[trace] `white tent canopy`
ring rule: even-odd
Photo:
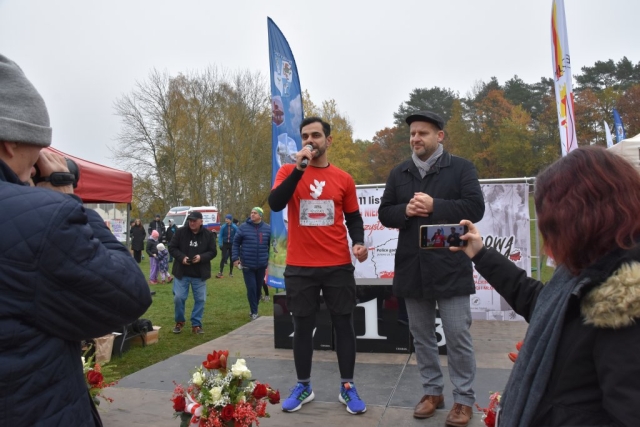
[[[623,140],[608,149],[624,157],[640,172],[640,134],[633,137]]]

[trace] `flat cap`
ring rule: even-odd
[[[440,130],[444,130],[444,119],[438,115],[432,112],[424,110],[425,111],[417,111],[408,116],[405,120],[408,125],[416,121],[424,121],[432,123],[437,126]]]

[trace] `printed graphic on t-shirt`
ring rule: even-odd
[[[191,247],[197,247],[198,245],[198,241],[196,240],[192,240],[191,239],[189,247],[190,246]]]
[[[300,200],[300,215],[299,222],[301,226],[329,226],[334,224],[335,214],[335,208],[333,200],[304,200]]]
[[[318,199],[321,195],[324,187],[326,183],[325,181],[319,181],[314,179],[314,184],[310,184],[310,188],[311,192],[310,194],[314,199]]]

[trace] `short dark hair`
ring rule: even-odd
[[[635,241],[640,235],[640,223],[637,218],[640,207],[640,174],[626,159],[599,146],[588,146],[576,149],[554,163],[537,176],[535,186],[535,204],[539,228],[544,240],[545,248],[558,264],[566,266],[573,274],[577,274],[613,249],[628,249],[636,245]]]
[[[299,131],[302,133],[302,128],[310,124],[315,123],[321,123],[325,137],[329,137],[331,132],[331,128],[330,124],[322,120],[322,118],[313,116],[312,117],[308,117],[303,120],[300,125]]]

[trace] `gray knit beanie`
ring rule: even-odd
[[[52,131],[46,106],[43,99],[17,64],[0,54],[0,141],[27,143],[42,146],[51,146]]]

